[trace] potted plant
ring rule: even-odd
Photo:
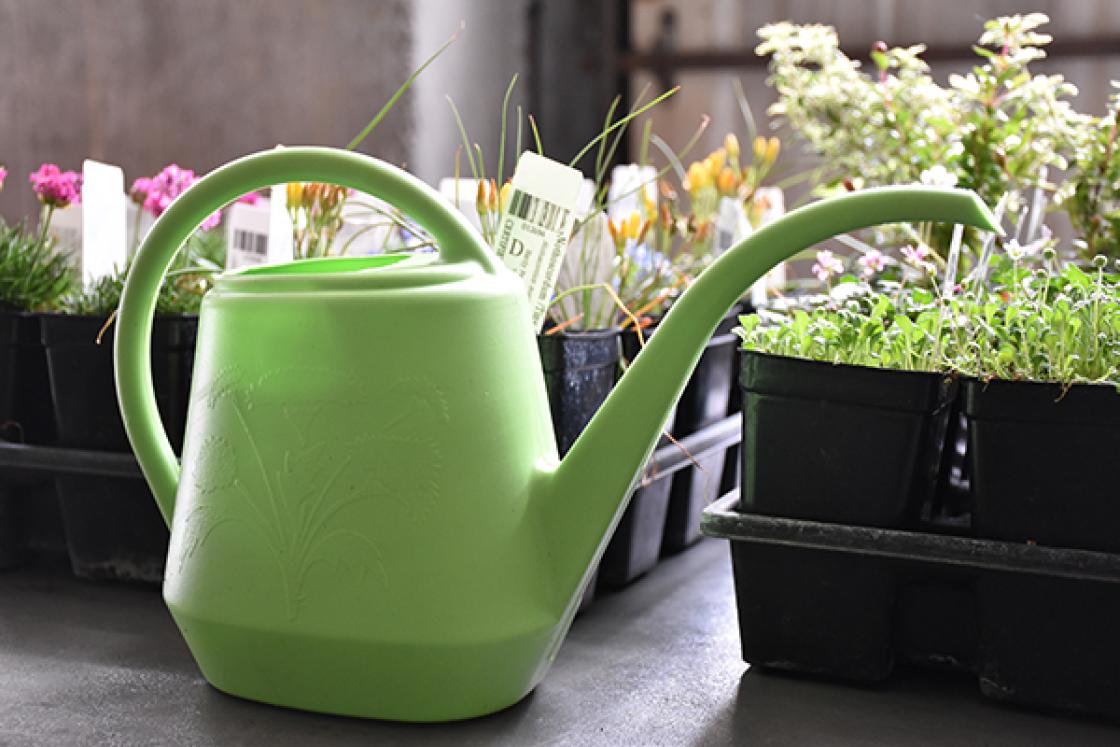
[[[53,421],[46,382],[44,353],[40,341],[40,313],[53,308],[72,287],[74,274],[66,257],[57,253],[49,230],[53,212],[79,200],[80,175],[62,171],[54,164],[45,164],[31,175],[31,183],[42,205],[38,228],[32,232],[23,222],[12,227],[0,220],[0,417],[4,440],[48,445],[53,440]],[[45,482],[7,475],[0,487],[0,568],[15,562],[26,545],[40,551],[58,545],[56,506],[52,492]],[[0,190],[8,172],[0,166]]]
[[[113,320],[128,269],[123,268],[65,299],[62,312],[43,317],[42,339],[46,352],[59,446],[94,451],[128,453],[130,449],[116,403],[112,355]],[[76,575],[85,578],[154,582],[161,581],[169,533],[144,482],[137,479],[82,475],[57,475],[56,480],[71,563]],[[162,419],[176,449],[181,449],[189,391],[199,304],[210,283],[210,275],[224,265],[224,244],[219,231],[213,231],[221,217],[215,213],[182,249],[158,299],[152,341],[153,376]],[[151,180],[139,180],[132,190],[133,198],[156,216],[195,179],[193,172],[171,165]]]

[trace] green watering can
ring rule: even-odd
[[[770,224],[718,258],[675,303],[654,336],[562,462],[558,458],[526,293],[473,228],[432,189],[400,169],[360,154],[325,148],[300,147],[254,154],[217,169],[182,194],[152,227],[130,271],[119,311],[115,352],[118,397],[129,439],[172,534],[164,586],[165,601],[206,678],[219,690],[266,703],[329,713],[408,721],[445,721],[483,715],[516,703],[544,677],[575,614],[581,595],[676,399],[716,325],[750,285],[778,262],[835,234],[885,222],[947,221],[996,230],[992,214],[970,191],[907,187],[866,190],[808,205]],[[158,287],[177,249],[206,217],[247,191],[294,180],[336,183],[380,197],[420,222],[438,242],[439,254],[310,260],[224,273],[202,303],[191,399],[181,464],[162,429],[150,372],[150,335]]]

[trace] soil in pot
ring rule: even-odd
[[[168,532],[145,482],[139,479],[74,476],[57,476],[56,481],[72,568],[77,576],[85,578],[160,582],[167,551]],[[43,318],[43,342],[46,348],[59,446],[111,452],[130,451],[117,406],[112,360],[112,327],[97,344],[97,336],[105,321],[99,317],[52,315]],[[160,413],[175,450],[180,450],[184,431],[197,324],[196,317],[160,317],[155,320],[152,343],[153,377]]]
[[[970,485],[973,505],[973,530],[981,537],[1067,548],[1120,552],[1120,503],[1117,499],[1115,459],[1120,450],[1120,396],[1115,387],[1102,385],[1063,385],[1028,382],[965,381],[963,390],[969,437],[968,452]]]
[[[742,488],[742,510],[768,515],[869,526],[905,528],[914,526],[924,503],[932,500],[941,472],[943,440],[956,382],[938,374],[832,364],[747,351],[742,355],[740,380],[744,398]]]

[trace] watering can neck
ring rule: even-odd
[[[655,446],[660,431],[708,341],[722,319],[753,284],[778,263],[835,235],[884,223],[933,221],[965,224],[997,233],[1001,231],[987,207],[971,191],[913,186],[869,189],[807,205],[767,225],[721,255],[692,283],[671,308],[652,337],[554,473],[546,478],[539,506],[551,535],[556,541],[551,551],[561,578],[560,589],[575,588],[597,554],[601,552],[629,494],[630,487]]]

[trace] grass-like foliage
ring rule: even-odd
[[[44,311],[56,308],[60,300],[74,288],[75,276],[67,257],[56,253],[53,239],[36,232],[29,231],[23,222],[12,226],[0,221],[0,307],[23,311]]]

